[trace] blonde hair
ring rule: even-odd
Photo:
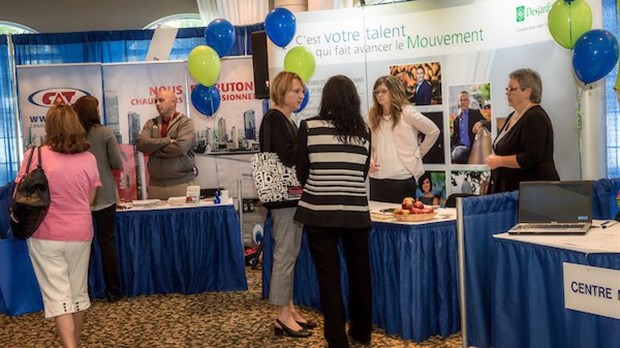
[[[381,84],[385,85],[391,96],[391,112],[394,119],[393,127],[395,127],[401,116],[403,106],[410,105],[410,103],[407,99],[403,83],[397,77],[390,75],[386,75],[378,78],[373,87],[373,106],[370,108],[368,120],[371,129],[376,130],[379,125],[383,111],[381,106],[378,101],[374,92]]]
[[[285,96],[291,87],[295,78],[299,81],[305,92],[305,84],[299,75],[293,72],[282,71],[276,75],[272,81],[270,87],[270,98],[273,103],[278,106],[282,106],[284,103]]]
[[[70,105],[64,104],[55,104],[50,108],[46,114],[45,130],[47,137],[46,143],[53,151],[65,154],[69,154],[80,153],[88,150],[91,147],[87,140],[85,130],[82,126],[76,113]]]

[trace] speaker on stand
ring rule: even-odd
[[[256,99],[269,99],[269,76],[268,65],[267,42],[266,31],[256,31],[251,34],[252,57],[253,65],[254,84],[255,96]]]

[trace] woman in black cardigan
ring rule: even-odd
[[[493,153],[486,160],[486,164],[491,170],[491,175],[488,193],[497,193],[518,190],[520,181],[532,181],[543,180],[548,181],[559,180],[559,176],[555,167],[553,156],[554,148],[554,139],[552,123],[546,112],[540,105],[542,94],[542,84],[540,76],[537,72],[530,69],[519,69],[510,73],[506,93],[509,104],[515,111],[509,115],[504,126],[496,138],[493,145]]]
[[[264,203],[271,213],[273,224],[273,237],[275,241],[269,297],[269,302],[276,307],[276,318],[273,325],[275,334],[299,338],[309,337],[311,333],[307,330],[317,327],[316,323],[305,320],[297,311],[293,302],[294,276],[295,266],[301,245],[302,233],[302,225],[293,221],[293,217],[296,211],[297,201]],[[301,79],[296,73],[283,71],[275,76],[270,86],[270,98],[273,104],[270,110],[264,115],[259,132],[259,137],[261,153],[268,150],[277,154],[280,161],[286,166],[291,167],[295,166],[297,143],[297,127],[291,117],[294,111],[298,110],[304,98],[305,85]]]

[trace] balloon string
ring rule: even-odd
[[[575,43],[573,40],[573,32],[572,27],[573,29],[572,22],[572,2],[567,5],[569,5],[569,9],[568,14],[569,14],[568,21],[569,40],[569,44],[573,47]]]
[[[580,179],[582,176],[582,164],[581,162],[583,149],[582,148],[582,137],[583,121],[582,98],[585,91],[586,85],[585,85],[577,91],[576,106],[575,125],[578,137],[578,152],[579,174]]]

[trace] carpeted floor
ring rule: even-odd
[[[307,319],[318,322],[319,326],[309,339],[297,339],[273,336],[273,325],[274,311],[267,301],[261,298],[261,271],[247,268],[249,291],[239,292],[206,293],[195,295],[172,294],[168,295],[151,295],[124,299],[115,303],[96,300],[87,312],[82,337],[82,347],[266,347],[282,348],[295,347],[327,347],[322,335],[322,314],[315,310],[301,307],[300,310]],[[53,321],[44,319],[41,312],[18,317],[7,317],[0,314],[0,347],[60,347]],[[461,336],[457,333],[447,338],[433,337],[424,342],[416,343],[385,334],[380,328],[373,331],[372,347],[436,347],[461,348]]]

